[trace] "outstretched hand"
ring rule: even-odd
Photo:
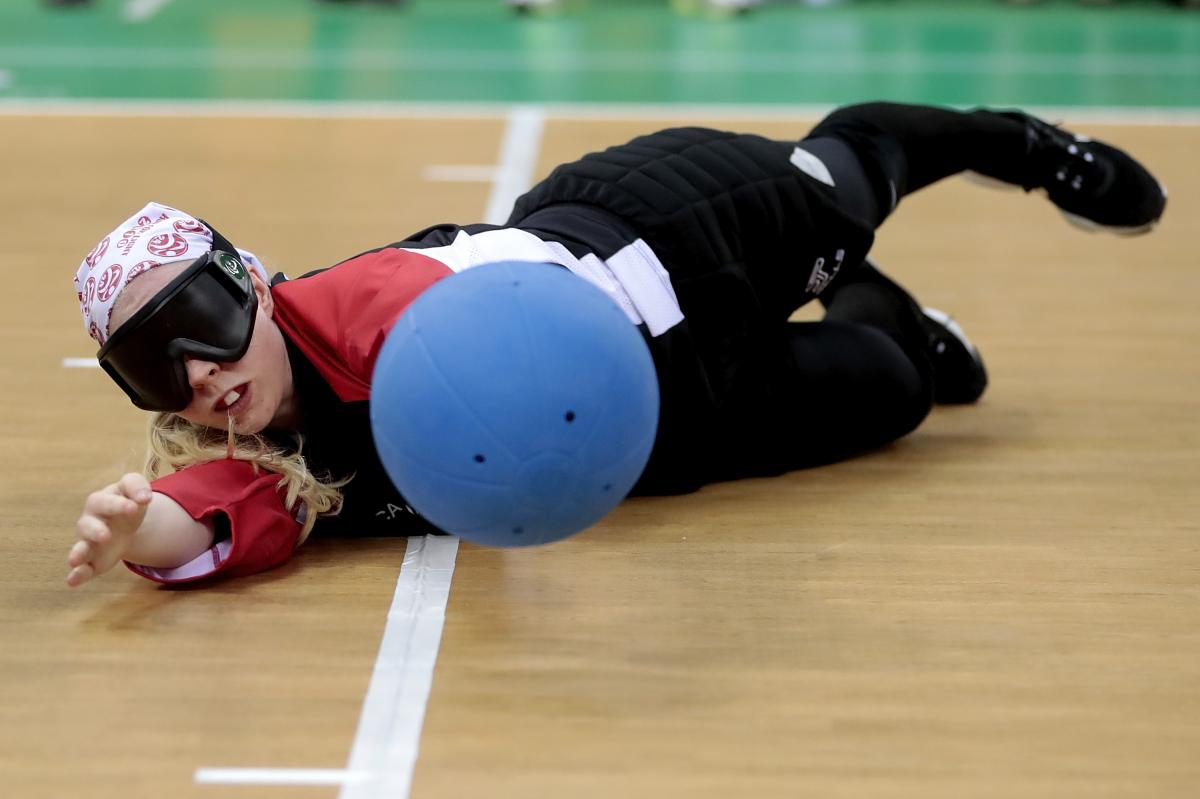
[[[76,587],[109,570],[119,562],[132,543],[150,505],[152,494],[150,484],[143,475],[130,473],[123,476],[119,481],[89,495],[85,502],[83,512],[76,523],[78,540],[69,552],[68,564],[71,568],[66,580],[68,586]]]

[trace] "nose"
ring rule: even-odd
[[[217,363],[188,358],[184,360],[187,372],[189,385],[195,390],[199,390],[212,383],[219,374],[220,368]]]

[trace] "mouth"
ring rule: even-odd
[[[237,386],[224,394],[213,407],[214,412],[229,414],[237,418],[248,406],[251,394],[248,382]]]

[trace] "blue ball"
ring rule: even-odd
[[[595,524],[629,493],[647,463],[655,439],[659,409],[658,381],[648,347],[635,326],[609,297],[585,280],[556,265],[504,261],[468,269],[432,285],[398,319],[381,349],[372,378],[370,417],[378,453],[391,480],[415,511],[443,530],[481,544],[503,547],[541,544],[565,538]]]

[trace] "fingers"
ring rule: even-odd
[[[101,519],[89,514],[85,514],[78,519],[76,523],[77,534],[81,541],[101,545],[109,542],[112,538],[112,533],[108,526]]]
[[[109,570],[117,562],[117,558],[101,544],[88,540],[79,540],[71,549],[68,554],[67,563],[70,568],[67,578],[67,584],[71,587],[76,587]]]
[[[74,588],[90,580],[94,575],[94,568],[89,564],[83,564],[72,569],[68,575],[66,581],[68,586]]]
[[[149,483],[141,474],[131,473],[122,477],[119,481],[89,495],[85,501],[84,514],[105,518],[111,518],[123,515],[133,515],[139,513],[150,501],[152,494]]]
[[[118,481],[117,486],[119,493],[141,505],[149,503],[152,495],[150,483],[143,475],[136,473],[127,473]]]
[[[138,473],[129,473],[120,478],[117,482],[90,494],[85,501],[83,512],[76,523],[78,540],[68,553],[68,565],[71,569],[67,577],[67,584],[72,587],[78,586],[109,570],[123,555],[144,518],[152,497],[152,490],[147,479]]]
[[[91,561],[96,555],[97,547],[88,541],[82,540],[76,543],[70,551],[68,558],[68,564],[71,568],[66,579],[67,586],[74,588],[92,579],[96,574],[96,569]]]
[[[85,514],[101,517],[111,517],[126,514],[132,514],[137,512],[140,504],[129,498],[112,493],[102,491],[91,494],[85,502]]]
[[[92,556],[92,547],[90,542],[81,540],[77,542],[70,550],[67,561],[69,566],[73,568],[80,566],[88,562]]]

